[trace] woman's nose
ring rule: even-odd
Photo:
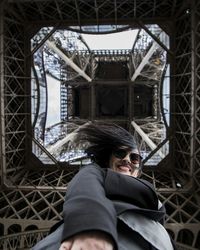
[[[125,154],[127,155],[123,158],[123,162],[124,161],[131,163],[130,157],[129,154]]]

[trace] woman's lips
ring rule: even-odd
[[[117,167],[120,171],[125,172],[131,172],[131,167],[128,165],[120,165]]]

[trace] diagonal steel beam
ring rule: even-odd
[[[159,46],[157,43],[157,42],[154,41],[151,47],[148,51],[146,55],[144,57],[139,65],[135,71],[131,79],[131,81],[134,81],[140,74],[145,65],[146,65],[151,57],[155,51]]]
[[[65,62],[81,76],[87,80],[89,82],[90,82],[93,80],[81,69],[70,59],[55,45],[55,43],[48,40],[46,42],[47,46],[60,56]]]
[[[148,34],[152,37],[154,41],[158,43],[160,46],[161,47],[170,55],[173,56],[173,54],[172,50],[168,49],[168,47],[155,35],[140,21],[137,22],[140,27],[144,30],[145,30],[147,34]]]
[[[154,150],[158,147],[157,146],[146,134],[133,120],[131,123],[134,128],[137,132],[147,144],[152,150]],[[162,159],[166,157],[165,156],[159,149],[158,152],[159,155]]]

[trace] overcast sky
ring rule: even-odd
[[[100,49],[132,49],[133,44],[135,40],[137,32],[139,32],[136,30],[132,30],[128,31],[124,31],[119,33],[115,33],[103,35],[92,35],[82,34],[82,36],[85,40],[89,46],[91,50]]]
[[[47,75],[48,97],[48,107],[47,116],[46,127],[48,127],[55,124],[56,123],[60,122],[60,85],[59,81]]]

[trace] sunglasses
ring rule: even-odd
[[[113,151],[113,155],[117,158],[121,159],[126,158],[124,157],[128,154],[127,150],[123,149],[117,149]],[[141,163],[142,158],[139,154],[135,153],[130,153],[129,156],[130,159],[133,164],[136,164]]]

